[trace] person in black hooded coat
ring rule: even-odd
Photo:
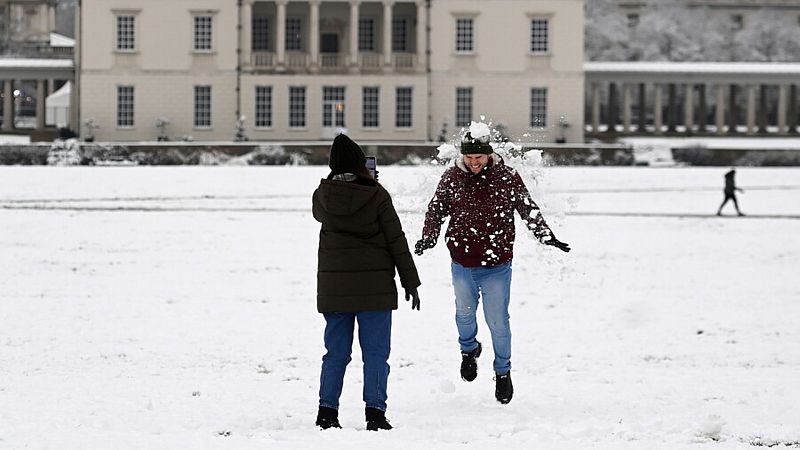
[[[314,218],[321,223],[318,256],[317,289],[317,310],[324,315],[326,323],[324,337],[326,352],[322,362],[319,409],[316,424],[323,429],[339,428],[338,409],[346,367],[351,359],[354,324],[358,321],[359,339],[364,365],[364,386],[363,391],[367,430],[392,429],[385,417],[392,311],[398,308],[395,270],[399,275],[407,300],[412,299],[412,309],[419,309],[418,288],[421,284],[399,219],[388,192],[370,175],[365,166],[366,159],[360,147],[344,134],[335,137],[331,148],[329,163],[331,173],[314,192],[312,201]]]

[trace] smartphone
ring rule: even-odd
[[[366,156],[366,167],[372,178],[377,180],[377,166],[376,157],[374,156]]]

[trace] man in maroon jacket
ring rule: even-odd
[[[415,244],[415,254],[420,255],[427,249],[434,248],[446,217],[451,216],[445,238],[452,260],[451,266],[456,305],[456,322],[462,356],[461,375],[465,381],[473,381],[477,375],[477,362],[482,350],[481,344],[476,340],[477,330],[476,314],[480,296],[483,298],[484,317],[490,330],[495,357],[494,362],[496,389],[495,396],[500,403],[507,404],[513,396],[513,387],[510,376],[511,338],[508,308],[510,300],[511,269],[515,236],[514,211],[518,213],[540,241],[566,252],[570,251],[569,245],[556,239],[529,193],[520,175],[511,167],[504,165],[502,158],[494,152],[487,136],[474,139],[468,131],[461,143],[461,156],[443,175],[426,213],[422,238]]]

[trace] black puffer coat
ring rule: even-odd
[[[397,291],[394,276],[397,268],[403,288],[416,288],[421,284],[398,216],[393,206],[389,193],[381,185],[367,186],[361,184],[323,179],[313,195],[313,216],[321,225],[318,256],[317,293],[317,307],[319,312],[349,312],[397,309]]]

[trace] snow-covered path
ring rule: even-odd
[[[721,200],[724,169],[548,168],[534,190],[559,238],[571,244],[573,251],[566,255],[538,245],[520,230],[517,240],[512,297],[514,401],[502,407],[494,399],[490,350],[481,357],[478,380],[470,384],[460,381],[447,251],[442,244],[416,259],[422,280],[422,311],[413,313],[404,301],[394,317],[388,416],[396,428],[388,433],[364,432],[358,345],[348,372],[340,416],[344,429],[321,432],[314,428],[324,320],[315,310],[315,274],[318,225],[310,215],[310,196],[325,167],[30,168],[0,166],[0,448],[367,448],[648,448],[751,448],[753,444],[800,444],[800,283],[796,280],[800,259],[800,169],[738,169],[739,201],[748,218],[711,218]],[[425,206],[441,168],[383,167],[380,179],[393,194],[411,244],[418,238]],[[487,328],[481,325],[479,337],[490,349]]]

